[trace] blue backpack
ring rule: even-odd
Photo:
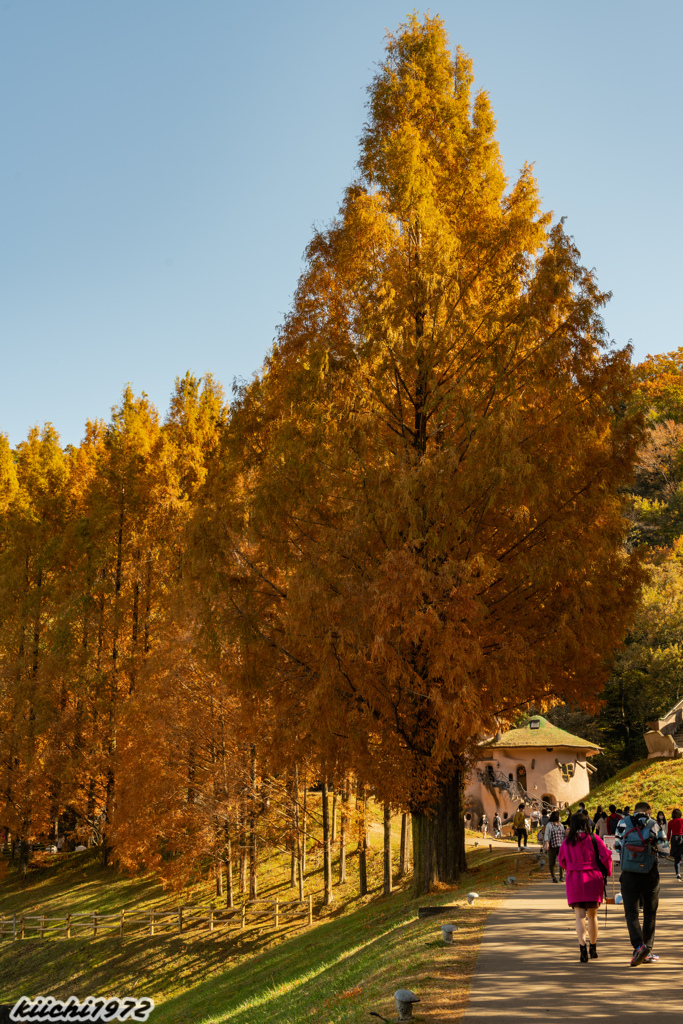
[[[657,855],[652,845],[652,822],[646,823],[642,830],[629,818],[625,819],[628,823],[621,840],[620,861],[622,871],[647,874],[657,862]]]

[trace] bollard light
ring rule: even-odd
[[[453,943],[453,933],[457,930],[457,926],[453,923],[442,925],[442,935],[444,942],[451,944]]]
[[[413,1020],[412,1009],[413,1004],[420,1001],[418,997],[412,991],[405,989],[399,989],[394,994],[398,1015],[398,1021],[408,1021]]]
[[[475,892],[469,892],[467,895],[467,900],[470,905],[474,903],[475,899],[479,897],[479,894]]]

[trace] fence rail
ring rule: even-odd
[[[222,927],[227,932],[232,929],[244,931],[249,925],[259,927],[269,922],[272,929],[280,929],[284,920],[305,915],[307,927],[313,924],[313,910],[312,895],[303,901],[248,900],[233,908],[224,908],[183,906],[171,909],[123,910],[114,913],[86,912],[68,912],[61,917],[42,914],[17,914],[0,916],[0,939],[10,938],[14,941],[28,937],[51,938],[98,937],[103,932],[117,931],[122,939],[125,929],[145,932],[151,936],[160,935],[182,934],[191,929],[199,930],[204,926],[209,934]]]

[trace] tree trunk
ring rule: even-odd
[[[358,843],[359,863],[359,893],[361,897],[366,895],[368,890],[367,885],[367,858],[366,813],[367,800],[364,789],[359,789],[357,800],[358,827],[359,831]]]
[[[294,816],[295,838],[295,850],[297,863],[298,875],[299,901],[303,901],[304,897],[304,871],[305,867],[303,850],[304,851],[305,845],[302,841],[300,826],[299,797],[299,780],[298,765],[295,765],[294,774]]]
[[[367,880],[367,854],[365,849],[363,846],[359,851],[359,894],[361,897],[366,895],[368,891]]]
[[[409,845],[409,816],[405,811],[402,815],[401,824],[400,858],[399,865],[399,878],[405,877],[409,872],[410,868]]]
[[[247,886],[247,854],[246,849],[247,845],[246,826],[246,802],[244,792],[240,800],[239,811],[239,838],[240,844],[239,867],[239,888],[240,894],[244,896]]]
[[[20,845],[19,867],[22,878],[25,877],[28,871],[30,855],[30,844],[27,838],[27,834],[25,831],[21,838]]]
[[[223,865],[221,859],[216,857],[215,864],[216,897],[223,897]]]
[[[302,814],[301,833],[302,841],[301,870],[305,875],[306,865],[307,822],[307,772],[304,771],[302,780],[303,786],[303,801]]]
[[[383,823],[384,828],[383,839],[383,895],[390,895],[392,891],[392,868],[391,845],[391,813],[389,804],[384,804]]]
[[[257,848],[256,825],[257,816],[256,797],[256,749],[252,743],[251,750],[251,766],[250,773],[251,787],[249,833],[249,863],[250,867],[249,890],[250,899],[255,900],[257,896]]]
[[[290,798],[290,850],[291,854],[290,869],[290,888],[296,888],[297,882],[298,858],[298,837],[297,818],[296,767],[292,779]]]
[[[337,803],[338,797],[336,786],[333,790],[332,801],[331,835],[331,842],[335,843],[337,839]]]
[[[322,795],[323,842],[324,852],[324,905],[329,907],[333,902],[332,879],[331,844],[331,835],[329,809],[329,787],[326,779],[323,784]]]
[[[371,850],[371,844],[369,830],[367,826],[369,796],[364,788],[363,793],[363,814],[364,836],[364,850]]]
[[[342,785],[342,793],[340,830],[339,849],[340,853],[339,860],[339,884],[346,884],[346,854],[348,819],[349,787],[348,778],[345,778]]]
[[[232,908],[234,904],[233,875],[232,852],[231,841],[228,837],[226,845],[225,859],[226,863],[227,888],[226,905],[228,908]]]
[[[429,814],[420,812],[412,814],[414,877],[414,889],[416,896],[431,892],[437,883],[451,884],[459,880],[461,871],[466,869],[464,842],[464,831],[462,789],[462,771],[458,769],[450,781],[442,787],[438,803]]]

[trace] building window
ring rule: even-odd
[[[527,788],[527,776],[526,767],[522,765],[518,766],[516,771],[517,779],[517,783],[520,787],[520,788],[526,792]]]
[[[514,777],[512,773],[509,773],[509,777],[508,775],[509,781],[513,781]]]
[[[495,781],[494,769],[492,765],[487,765],[486,768],[488,778],[491,782]]]

